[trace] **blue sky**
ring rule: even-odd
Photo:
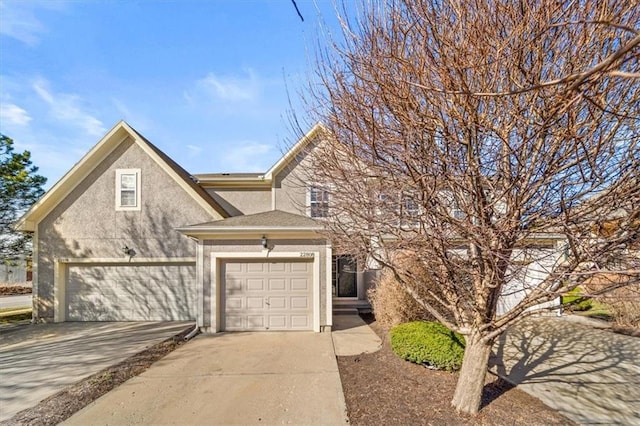
[[[120,118],[125,120],[191,173],[249,171],[264,171],[276,161],[295,136],[288,119],[291,111],[287,90],[297,114],[306,116],[298,95],[312,72],[315,46],[326,42],[326,34],[339,32],[332,0],[296,0],[305,21],[300,20],[290,0],[230,0],[118,1],[0,0],[0,132],[14,139],[17,150],[30,149],[34,163],[49,180],[47,187],[53,186]]]

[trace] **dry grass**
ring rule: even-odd
[[[630,284],[616,289],[612,291],[599,296],[593,297],[596,301],[606,305],[611,315],[611,319],[614,324],[620,327],[640,328],[640,286],[636,284]],[[628,277],[611,274],[599,274],[584,285],[587,292],[596,292],[602,287],[617,283],[623,284],[622,280],[629,279]]]

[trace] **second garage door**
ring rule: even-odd
[[[229,260],[222,262],[221,274],[224,291],[224,315],[222,319],[223,329],[228,331],[291,330],[313,330],[313,263],[306,261],[285,261],[281,260],[267,261],[243,261]]]
[[[191,264],[170,264],[162,265],[154,264],[120,265],[83,264],[67,266],[66,299],[66,312],[65,316],[67,321],[157,321],[190,320],[195,318],[197,310],[195,284],[195,266]]]

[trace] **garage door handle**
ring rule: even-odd
[[[265,299],[265,304],[268,306],[270,306],[270,304],[268,300],[269,299]]]

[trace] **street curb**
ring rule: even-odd
[[[32,308],[28,307],[29,308],[21,308],[9,311],[1,312],[0,315],[0,319],[6,317],[29,313],[32,312]]]

